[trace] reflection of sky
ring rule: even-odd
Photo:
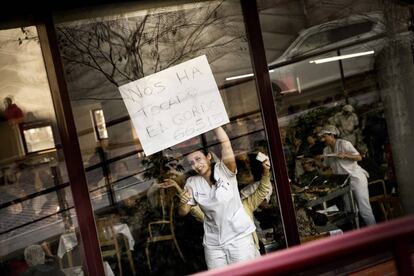
[[[4,30],[0,30],[0,100],[7,96],[12,95],[16,104],[25,112],[31,112],[40,117],[44,117],[48,118],[52,117],[53,112],[52,105],[47,78],[40,46],[37,40],[25,40],[19,46],[18,38],[25,37],[19,27],[18,29]],[[37,37],[37,33],[35,27],[28,27],[31,37]]]

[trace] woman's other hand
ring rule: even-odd
[[[270,168],[271,168],[269,159],[267,159],[262,162],[263,171],[263,175],[268,176],[270,176]]]

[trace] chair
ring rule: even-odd
[[[152,243],[156,243],[166,241],[173,241],[174,244],[182,260],[185,262],[185,259],[181,251],[176,238],[175,235],[173,218],[174,216],[174,202],[172,197],[169,203],[169,215],[166,219],[165,208],[165,194],[164,189],[160,189],[160,202],[163,216],[161,220],[153,221],[148,224],[148,233],[149,237],[147,239],[145,251],[148,265],[150,272],[152,272],[151,262],[150,257],[150,248],[149,248]],[[160,234],[154,232],[154,227],[157,226],[161,227],[165,225],[169,228],[169,234]]]
[[[104,258],[116,256],[117,258],[119,270],[119,275],[122,276],[121,253],[120,249],[115,232],[113,226],[113,215],[108,217],[98,218],[96,222],[101,250],[102,257]]]
[[[400,212],[402,209],[398,200],[399,199],[387,194],[385,183],[383,179],[380,179],[369,182],[368,185],[370,193],[370,203],[374,203],[374,202],[378,203],[385,221],[386,221],[397,216],[395,208],[398,206]]]
[[[136,275],[136,272],[134,263],[133,258],[131,253],[131,249],[129,244],[128,239],[125,235],[122,235],[122,238],[124,242],[124,247],[125,245],[126,252],[130,266],[132,274],[135,275]],[[132,249],[133,251],[133,248]],[[122,254],[121,255],[122,257]]]

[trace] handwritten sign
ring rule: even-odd
[[[204,55],[180,64],[119,87],[121,94],[146,155],[150,155],[213,129],[229,122],[227,114],[206,56]]]

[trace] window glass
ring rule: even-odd
[[[61,148],[57,125],[36,27],[32,26],[0,31],[0,66],[2,70],[0,77],[0,96],[3,105],[0,109],[0,264],[0,275],[36,274],[43,268],[55,274],[59,269],[67,272],[82,271],[81,244],[77,229],[77,218],[74,212],[72,196],[67,178],[65,159]]]
[[[331,44],[338,42],[370,32],[374,24],[373,22],[368,21],[347,25],[349,26],[338,26],[329,30],[321,32],[311,35],[304,40],[298,47],[299,47],[298,53],[303,54],[309,51],[317,49],[321,47],[329,46]]]
[[[205,270],[207,266],[203,246],[204,231],[211,231],[216,238],[219,230],[212,230],[212,220],[217,218],[199,197],[202,212],[180,216],[182,203],[182,190],[196,169],[194,154],[201,154],[198,159],[206,161],[207,172],[214,161],[218,166],[222,157],[230,162],[218,170],[231,178],[231,194],[220,196],[220,207],[232,203],[250,202],[250,209],[236,208],[226,211],[225,216],[234,215],[238,219],[227,219],[236,225],[222,224],[228,234],[220,238],[222,243],[227,239],[234,239],[243,229],[250,234],[244,237],[251,242],[254,225],[257,235],[253,247],[245,251],[256,256],[284,248],[285,244],[273,177],[267,176],[269,168],[256,159],[258,152],[268,155],[267,142],[254,79],[227,79],[252,72],[241,7],[238,1],[203,1],[203,2],[144,9],[138,6],[117,14],[111,9],[97,9],[87,15],[88,19],[65,20],[64,16],[56,15],[56,29],[79,139],[90,191],[106,188],[108,205],[94,204],[96,220],[101,243],[105,233],[103,225],[108,225],[117,231],[121,254],[132,253],[132,258],[121,261],[122,272],[129,274],[135,268],[138,274],[155,273],[187,274]],[[107,140],[96,139],[90,115],[91,110],[101,110],[106,122]],[[223,145],[224,138],[206,126],[218,125],[227,116],[229,123],[222,123],[222,129],[229,138],[233,153],[226,157]],[[171,79],[180,84],[189,81],[194,85],[187,89],[165,85]],[[155,139],[173,128],[171,138],[150,143],[148,137]],[[121,273],[116,258],[103,258],[109,262],[114,273]],[[202,88],[215,86],[204,93],[213,93],[214,103],[203,98]],[[215,175],[211,181],[213,190],[220,186],[221,175]],[[157,121],[143,130],[134,128],[139,123],[148,123]],[[178,184],[170,187],[161,187],[171,178]],[[209,227],[201,223],[203,213],[207,212]],[[157,147],[164,142],[166,147],[149,152],[146,147]],[[140,98],[146,99],[145,106],[132,112],[141,103]],[[211,77],[209,81],[193,79],[202,76]],[[207,232],[208,242],[216,243]],[[205,155],[200,149],[209,150],[211,154]],[[194,191],[194,198],[204,193]],[[222,105],[225,112],[216,114]],[[135,243],[124,243],[124,237]],[[193,107],[187,105],[195,99]],[[183,71],[175,71],[188,65]],[[237,171],[236,175],[227,170]],[[198,66],[190,66],[191,61]],[[153,102],[163,101],[160,105]],[[118,10],[124,10],[121,4]]]
[[[348,11],[341,12],[322,3],[317,4],[312,12],[307,15],[311,23],[303,32],[292,31],[293,40],[292,45],[296,45],[308,32],[317,32],[304,40],[309,49],[317,45],[311,57],[295,56],[297,61],[281,66],[276,65],[285,59],[286,53],[269,61],[275,105],[279,116],[280,131],[295,204],[298,227],[302,242],[351,230],[399,217],[413,210],[411,200],[412,191],[408,180],[412,148],[412,124],[409,118],[411,98],[413,66],[412,40],[413,35],[406,23],[412,18],[408,10],[396,3],[391,11],[371,1],[372,9],[357,5]],[[276,21],[298,12],[292,11],[274,15]],[[276,41],[272,44],[265,44],[266,49],[275,48]],[[333,50],[327,53],[323,50],[328,48]],[[329,25],[330,31],[324,30]],[[271,12],[264,9],[263,13]]]
[[[373,27],[374,23],[370,21],[366,21],[368,22],[363,22],[359,23],[351,24],[347,26],[342,26],[335,29],[330,32],[330,43],[340,42],[341,41],[349,38],[367,33],[371,31]]]

